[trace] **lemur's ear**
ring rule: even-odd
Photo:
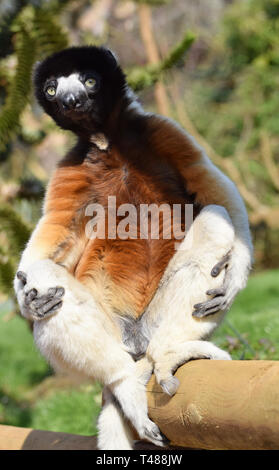
[[[107,49],[108,53],[113,57],[116,62],[117,64],[118,62],[118,58],[116,54],[110,49]]]
[[[106,47],[102,48],[105,50],[107,54],[115,65],[118,65],[119,61],[118,63],[118,58],[116,54],[110,49]]]

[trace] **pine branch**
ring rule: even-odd
[[[15,35],[15,53],[18,61],[15,74],[8,90],[8,95],[0,116],[0,151],[5,151],[8,144],[14,135],[20,131],[20,118],[22,113],[30,99],[32,67],[39,54],[41,58],[49,54],[64,48],[68,45],[67,35],[58,24],[53,16],[53,11],[45,8],[36,8],[29,5],[22,9],[12,25],[12,30]]]
[[[17,257],[23,249],[30,237],[31,233],[31,229],[26,222],[24,222],[20,216],[10,205],[1,203],[0,208],[0,219],[1,231],[5,232],[8,239],[9,245],[9,253],[13,256]]]
[[[184,37],[170,52],[167,57],[157,64],[151,64],[144,67],[136,67],[131,70],[127,72],[127,81],[133,90],[138,91],[144,88],[149,87],[153,85],[160,79],[162,75],[177,64],[181,60],[184,55],[189,49],[195,39],[195,35],[191,32],[187,32]]]
[[[15,274],[15,265],[11,260],[5,261],[2,262],[0,259],[0,291],[4,293],[5,294],[9,295],[12,293],[13,287],[13,281]]]
[[[52,11],[47,11],[40,9],[34,11],[35,12],[33,24],[33,36],[37,44],[37,47],[40,52],[40,59],[43,58],[52,53],[65,48],[68,46],[68,38],[66,33],[58,23],[57,24],[54,17]]]
[[[19,119],[22,111],[28,103],[31,87],[31,70],[34,58],[34,46],[31,38],[24,29],[17,34],[15,46],[15,50],[18,58],[18,62],[15,75],[10,86],[7,99],[0,116],[0,151],[4,151],[8,142],[9,142],[13,135],[19,128]]]
[[[161,66],[160,68],[162,72],[166,71],[171,68],[179,62],[182,58],[185,53],[186,53],[193,43],[196,37],[194,33],[190,31],[188,31],[184,36],[180,43],[179,43],[174,47],[166,58],[162,60]]]

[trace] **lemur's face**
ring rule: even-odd
[[[60,114],[70,117],[73,121],[81,119],[91,111],[94,111],[94,104],[96,100],[97,94],[100,88],[100,77],[95,71],[81,72],[72,72],[69,76],[64,75],[56,77],[52,76],[46,80],[43,88],[46,100],[47,100],[55,106]]]
[[[49,57],[37,65],[34,74],[34,80],[36,96],[39,102],[47,113],[63,128],[79,133],[101,128],[119,100],[125,95],[126,83],[124,75],[114,56],[108,49],[89,46],[87,47],[78,47],[66,49]]]

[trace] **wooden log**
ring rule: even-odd
[[[180,368],[175,375],[180,381],[180,386],[175,396],[171,398],[164,394],[152,376],[147,388],[149,407],[149,414],[152,420],[158,424],[162,432],[167,436],[171,443],[180,446],[203,449],[257,449],[262,450],[279,449],[279,362],[273,361],[219,361],[200,360],[189,362]]]
[[[12,426],[0,425],[0,450],[97,450],[97,440],[96,436],[82,436],[59,432],[55,432],[16,427]],[[143,441],[136,443],[135,448],[137,450],[163,450],[151,444]]]
[[[57,432],[35,430],[27,428],[22,428],[11,426],[6,426],[2,425],[0,428],[0,450],[96,450],[96,437],[86,436],[80,436]]]

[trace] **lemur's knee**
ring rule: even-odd
[[[212,232],[220,233],[220,230],[227,232],[228,237],[230,235],[233,241],[234,235],[234,228],[231,219],[227,210],[223,206],[215,205],[209,205],[204,207],[200,213],[197,218],[204,229],[209,230]]]
[[[224,254],[232,248],[234,242],[235,234],[234,228],[228,212],[224,207],[216,205],[209,205],[204,207],[195,220],[194,227],[194,238],[197,242],[202,241],[204,249],[207,246],[209,250],[213,247],[219,249]]]

